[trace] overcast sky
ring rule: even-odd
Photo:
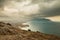
[[[42,17],[47,18],[53,21],[60,21],[60,0],[0,0],[0,20],[7,21],[11,20],[9,21],[14,20],[14,21],[19,20],[17,21],[21,20],[22,22],[25,21],[30,20],[34,18],[41,18]]]

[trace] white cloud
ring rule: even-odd
[[[24,19],[25,20],[25,18],[28,19],[31,17],[27,15],[31,15],[37,13],[39,9],[39,7],[38,4],[33,4],[34,5],[30,4],[30,1],[16,2],[15,1],[11,1],[10,3],[4,6],[4,10],[3,11],[1,11],[1,13],[0,13],[1,15],[8,16],[8,19],[9,19],[9,17],[12,18],[16,20],[17,19],[17,20],[20,19],[20,20],[23,20]],[[30,5],[29,5],[30,4]]]

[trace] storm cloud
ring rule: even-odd
[[[0,18],[6,19],[7,17],[7,19],[18,20],[29,20],[35,18],[46,17],[59,16],[60,16],[60,0],[0,0]]]
[[[42,14],[43,16],[48,17],[56,16],[60,16],[60,8],[53,8],[45,10],[42,12]]]
[[[38,14],[39,15],[40,13],[40,16],[46,17],[59,16],[60,16],[60,0],[47,0],[49,1],[45,0],[47,1],[42,0],[41,2],[36,2],[39,3],[40,10]]]

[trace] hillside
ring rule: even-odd
[[[60,40],[60,37],[58,37],[54,35],[52,35],[41,33],[37,31],[38,32],[33,32],[29,30],[28,31],[22,30],[16,27],[14,27],[9,23],[0,22],[0,40]]]

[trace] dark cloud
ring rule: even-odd
[[[47,17],[56,16],[60,16],[60,8],[56,7],[58,8],[53,8],[45,10],[42,11],[42,15],[46,16]]]
[[[39,13],[35,14],[41,17],[42,16],[43,17],[47,17],[56,16],[60,16],[60,5],[59,7],[60,3],[60,0],[32,0],[32,3],[36,3],[39,4],[40,8],[40,9]]]
[[[44,2],[50,2],[55,0],[40,0]]]
[[[7,2],[10,1],[14,1],[12,0],[0,0],[0,7],[4,7],[4,4],[5,6]]]
[[[0,7],[3,7],[5,0],[0,0]]]
[[[43,1],[43,4],[41,1],[40,6],[40,10],[38,14],[38,16],[46,17],[59,16],[60,16],[60,4],[59,0],[54,0],[56,1],[52,1],[49,3],[45,3],[45,5]]]
[[[51,2],[55,0],[32,0],[32,3],[36,3],[47,2]]]

